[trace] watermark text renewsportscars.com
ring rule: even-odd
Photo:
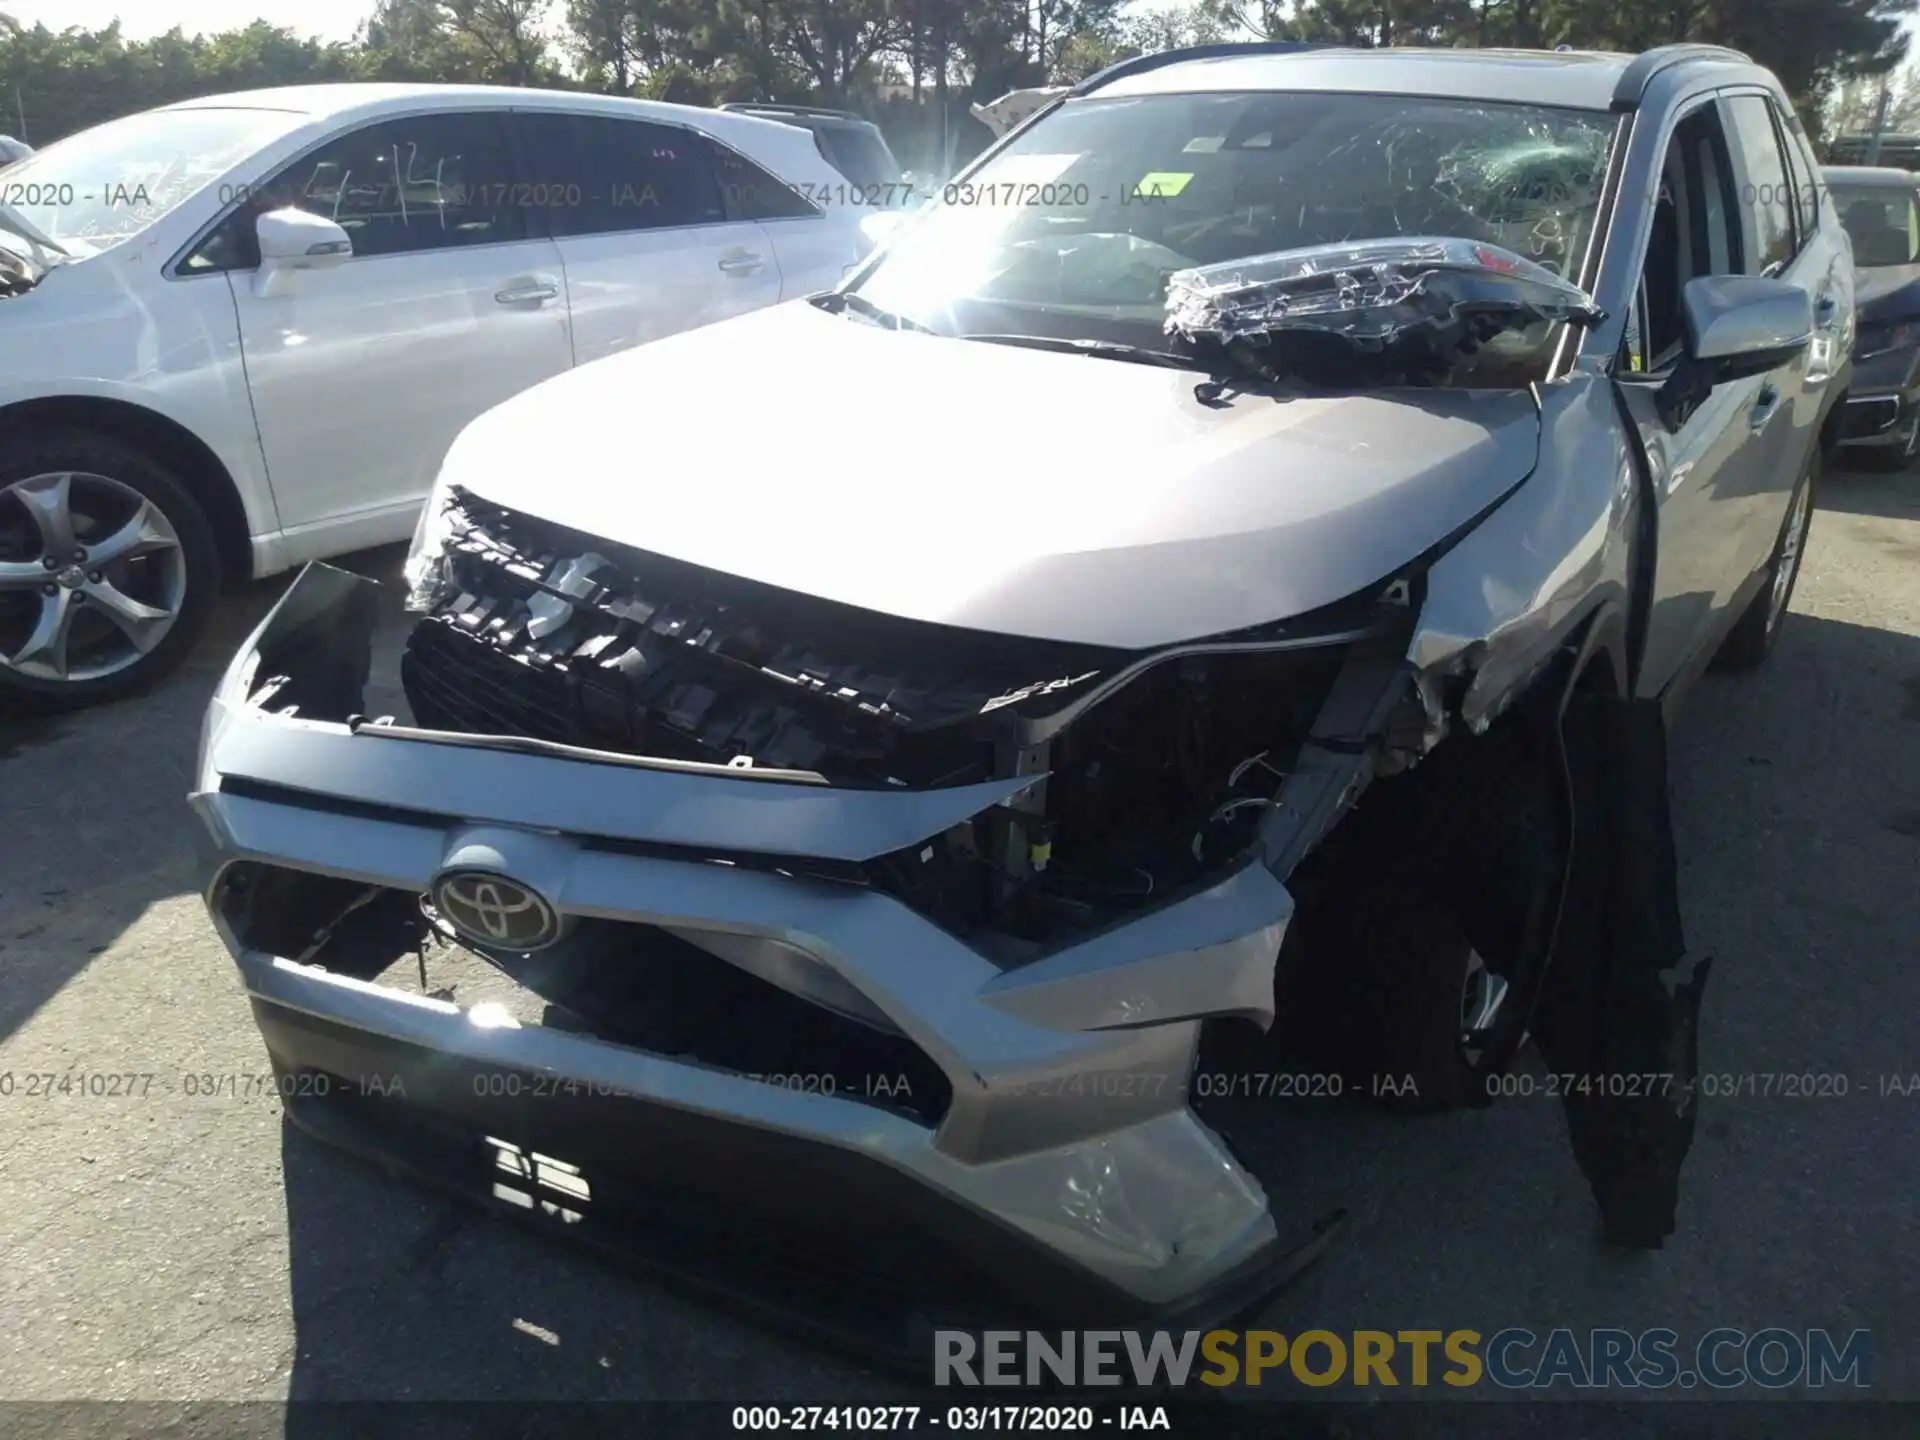
[[[1507,1327],[1489,1333],[1470,1329],[1184,1331],[1094,1330],[1061,1332],[940,1330],[934,1333],[934,1384],[943,1387],[1251,1387],[1270,1386],[1538,1390],[1733,1389],[1871,1387],[1871,1332],[1863,1330],[1716,1327],[1689,1341],[1668,1327],[1642,1330]]]

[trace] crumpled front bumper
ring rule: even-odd
[[[619,1212],[629,1251],[751,1298],[779,1275],[803,1308],[821,1300],[799,1261],[812,1255],[850,1288],[858,1274],[903,1296],[894,1318],[1130,1324],[1219,1319],[1257,1301],[1318,1251],[1282,1243],[1260,1186],[1188,1108],[1188,1084],[1203,1019],[1226,1014],[1271,1019],[1273,967],[1293,902],[1269,870],[1254,864],[1142,918],[1008,969],[881,891],[808,873],[809,865],[853,866],[929,838],[1016,793],[1039,776],[933,792],[849,790],[739,771],[417,731],[352,719],[368,675],[374,582],[310,565],[235,658],[208,711],[193,802],[206,827],[206,903],[236,960],[294,1120],[324,1136],[565,1225]],[[502,1025],[495,1016],[247,946],[231,921],[223,880],[243,861],[419,895],[448,867],[493,869],[537,890],[566,918],[661,928],[797,994],[875,1013],[943,1072],[952,1096],[936,1123],[923,1123],[853,1093],[821,1093],[553,1027]],[[249,701],[257,680],[287,673],[303,703],[292,717]],[[943,1276],[969,1292],[953,1311],[923,1289]]]

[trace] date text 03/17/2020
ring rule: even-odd
[[[941,1408],[906,1405],[744,1405],[732,1407],[732,1430],[801,1433],[850,1431],[864,1433],[912,1433],[924,1430],[966,1433],[1095,1431],[1104,1429],[1172,1432],[1174,1424],[1166,1406],[1131,1404],[1110,1406],[1076,1405],[1005,1404],[952,1406]]]

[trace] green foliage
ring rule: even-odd
[[[569,86],[700,104],[746,99],[821,102],[858,108],[881,123],[909,163],[937,168],[985,139],[966,115],[964,100],[987,101],[1012,88],[1077,80],[1131,54],[1216,40],[1265,36],[1365,45],[1542,46],[1637,50],[1680,39],[1712,40],[1742,48],[1779,73],[1814,130],[1823,120],[1857,128],[1863,104],[1869,120],[1878,80],[1906,56],[1900,24],[1920,0],[1187,0],[1169,9],[1135,7],[1126,0],[371,0],[372,10],[353,43],[327,45],[263,23],[220,34],[188,37],[181,31],[130,43],[115,25],[102,30],[0,27],[0,126],[38,145],[115,116],[189,97],[257,87],[365,79]],[[1920,102],[1909,78],[1896,94],[1902,123]]]

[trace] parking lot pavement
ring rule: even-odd
[[[195,666],[149,697],[64,720],[0,729],[0,1075],[14,1077],[0,1104],[0,1396],[13,1398],[600,1397],[879,1401],[895,1392],[860,1369],[339,1157],[284,1129],[274,1098],[247,1087],[267,1066],[236,980],[191,888],[193,819],[184,803],[205,693],[234,646],[278,589],[265,584],[234,600]],[[1871,1329],[1877,1394],[1920,1398],[1913,1277],[1920,1272],[1920,1094],[1881,1093],[1920,1066],[1920,639],[1920,478],[1830,477],[1787,635],[1762,677],[1708,679],[1673,737],[1682,891],[1691,949],[1717,958],[1703,1019],[1703,1069],[1738,1096],[1707,1096],[1683,1186],[1680,1232],[1659,1254],[1603,1255],[1555,1101],[1536,1094],[1436,1120],[1386,1117],[1360,1105],[1271,1100],[1239,1109],[1235,1139],[1263,1177],[1284,1226],[1344,1203],[1357,1218],[1350,1237],[1266,1315],[1274,1329],[1668,1326],[1689,1337],[1716,1326]],[[91,1094],[85,1076],[146,1076],[133,1093]],[[28,1095],[30,1075],[83,1077],[71,1093]],[[381,635],[390,659],[402,628],[396,611]],[[391,575],[398,557],[386,551],[363,562]]]

